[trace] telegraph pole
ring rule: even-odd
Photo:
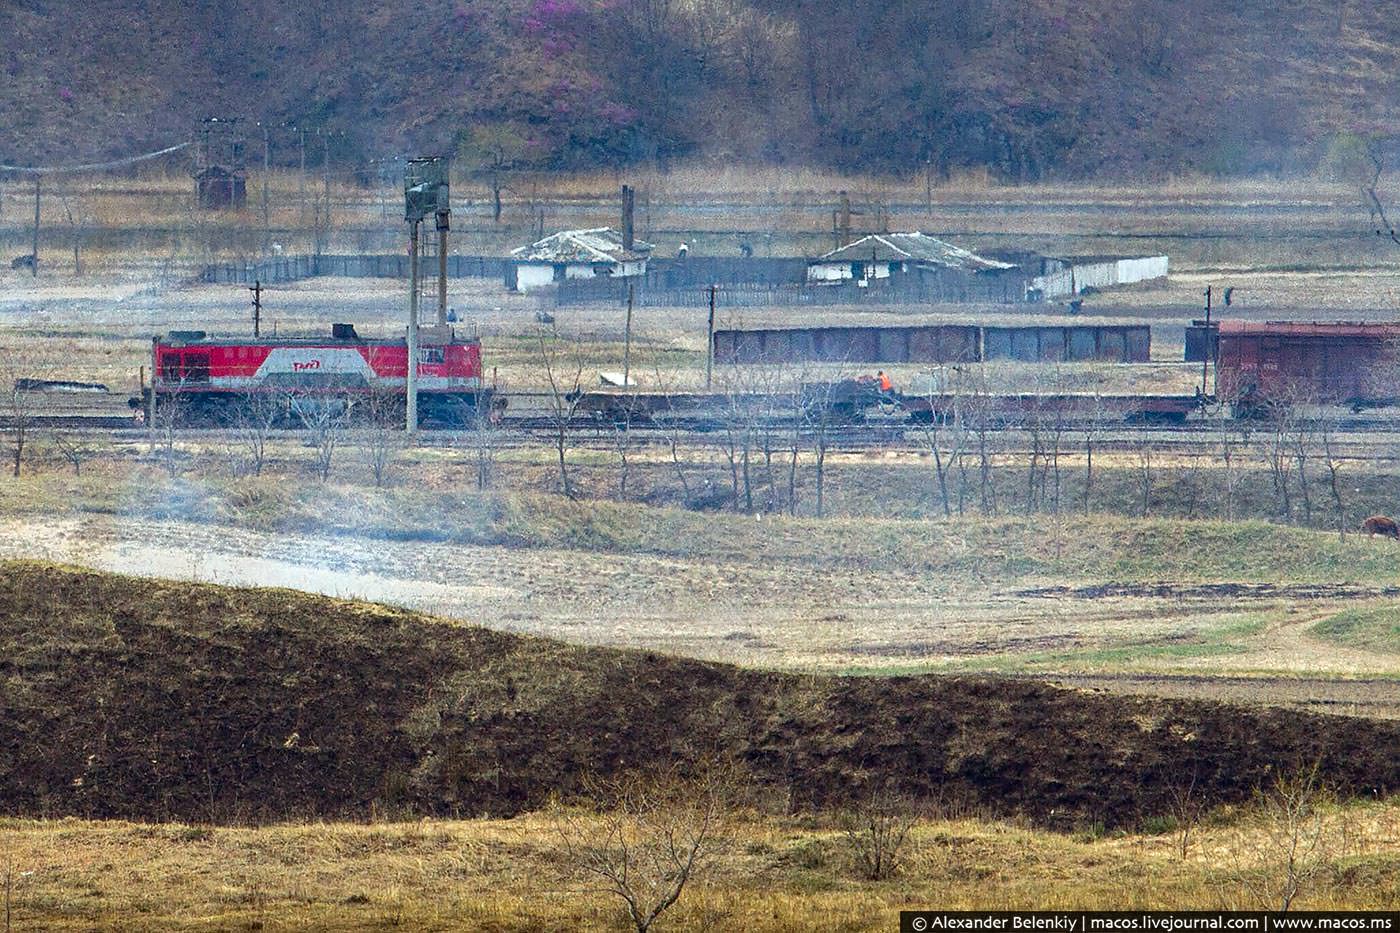
[[[40,199],[41,189],[40,176],[36,174],[34,192],[35,198],[31,271],[33,277],[37,277],[37,270],[39,262]]]
[[[264,230],[262,249],[265,254],[270,250],[270,199],[269,195],[270,171],[270,138],[267,123],[261,122],[264,146],[263,157],[262,192],[262,207]]]
[[[323,182],[323,195],[324,207],[321,213],[322,217],[321,233],[317,240],[317,255],[321,254],[323,241],[328,249],[331,223],[331,204],[329,166],[329,132],[323,134],[323,164],[322,168]]]
[[[630,386],[630,354],[631,332],[634,298],[634,284],[628,284],[627,306],[625,325],[624,359],[623,364],[623,385],[624,389]]]
[[[260,280],[255,280],[255,285],[248,288],[253,294],[252,304],[254,311],[253,323],[254,331],[254,337],[260,336],[260,322],[261,304],[260,299],[261,291]]]
[[[706,365],[706,390],[710,391],[712,384],[713,352],[713,342],[716,299],[716,286],[712,284],[709,289],[709,304],[707,334]]]

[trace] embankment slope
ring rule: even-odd
[[[286,592],[157,582],[31,562],[0,563],[0,813],[226,821],[389,814],[512,815],[579,787],[583,778],[713,758],[734,762],[757,786],[782,794],[798,808],[838,805],[883,784],[921,798],[961,801],[1054,824],[1126,824],[1165,809],[1174,789],[1191,783],[1213,802],[1243,799],[1278,769],[1320,761],[1328,779],[1346,794],[1383,793],[1400,786],[1400,724],[1190,701],[1125,698],[1019,681],[954,677],[851,678],[781,674],[636,652],[581,647],[442,622],[401,610]]]

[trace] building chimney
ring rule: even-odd
[[[634,217],[635,191],[630,185],[623,185],[621,190],[622,200],[622,230],[623,248],[628,251],[632,251],[634,244]]]

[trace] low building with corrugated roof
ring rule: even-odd
[[[645,273],[648,259],[653,248],[651,244],[636,240],[629,246],[625,245],[623,234],[609,227],[560,231],[527,246],[516,248],[511,254],[514,261],[507,280],[508,287],[521,292],[570,279],[639,276]]]

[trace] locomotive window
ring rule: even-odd
[[[173,382],[177,382],[180,378],[180,358],[178,354],[172,353],[166,353],[161,355],[160,362],[161,377],[164,381]]]
[[[186,355],[184,361],[184,377],[187,382],[207,383],[210,378],[210,356],[206,353]]]

